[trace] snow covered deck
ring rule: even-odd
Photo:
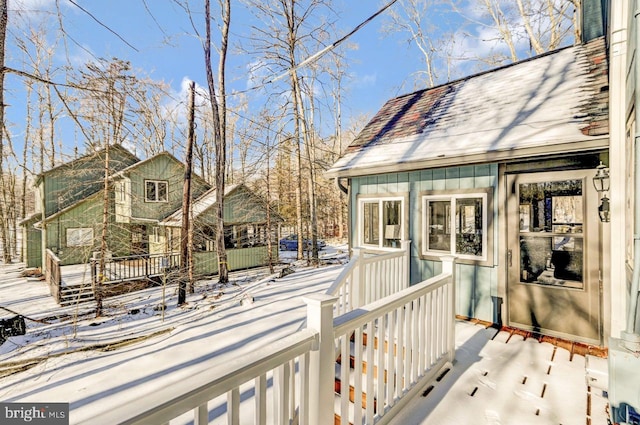
[[[527,338],[507,330],[502,331],[466,321],[459,321],[456,326],[456,358],[453,369],[424,396],[414,399],[404,411],[390,423],[397,425],[484,424],[490,425],[505,424],[537,424],[541,425],[558,424],[607,424],[606,399],[600,390],[587,388],[585,376],[585,357],[547,342],[540,342],[534,338]]]
[[[20,372],[0,378],[0,400],[11,402],[34,401],[71,403],[71,424],[89,420],[96,414],[200,373],[298,330],[306,316],[302,295],[325,292],[341,270],[342,266],[331,266],[318,269],[300,269],[285,278],[236,281],[234,285],[214,289],[212,282],[204,283],[196,293],[190,295],[188,308],[175,308],[176,293],[171,287],[166,294],[164,319],[155,307],[162,302],[160,287],[108,299],[105,318],[96,319],[85,311],[90,305],[63,307],[55,305],[44,282],[29,282],[17,276],[17,267],[0,268],[0,305],[35,318],[48,318],[49,324],[27,321],[27,336],[12,338],[0,347],[0,372],[11,362],[25,362],[36,357],[45,359]],[[595,391],[589,392],[585,380],[585,358],[560,347],[465,321],[456,323],[456,356],[453,368],[423,397],[416,397],[392,423],[397,425],[466,424],[606,424],[606,400]],[[116,349],[100,350],[97,345],[150,335],[155,335],[148,339]],[[219,415],[217,423],[224,419],[225,407],[210,405],[210,415]],[[79,350],[90,345],[97,346],[94,350]],[[52,319],[67,314],[69,319]]]

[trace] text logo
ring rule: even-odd
[[[41,425],[69,425],[69,403],[30,403],[0,403],[0,423],[4,425],[28,424]]]

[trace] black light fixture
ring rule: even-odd
[[[600,161],[599,165],[596,168],[596,174],[593,178],[593,183],[596,190],[599,193],[605,192],[609,190],[610,183],[609,174],[609,168],[607,167]]]
[[[596,173],[593,179],[594,188],[598,193],[602,195],[600,204],[598,208],[599,217],[601,222],[610,222],[610,202],[608,197],[603,193],[608,191],[610,187],[610,182],[609,169],[601,160],[599,164],[596,168]]]
[[[609,222],[610,220],[610,203],[609,199],[606,195],[601,198],[601,203],[598,209],[599,216],[601,222]]]

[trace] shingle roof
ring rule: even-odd
[[[216,198],[217,188],[212,188],[201,195],[198,199],[194,200],[191,206],[192,216],[196,218],[216,204],[217,196]],[[181,207],[163,220],[160,224],[166,226],[171,226],[176,227],[181,225],[183,216]],[[227,185],[225,188],[225,196],[227,196],[240,186],[235,184],[233,185]]]
[[[577,45],[433,88],[419,91],[389,100],[366,126],[328,172],[328,176],[353,176],[475,162],[486,162],[529,155],[543,148],[553,153],[600,148],[606,145],[608,130],[608,69],[604,39],[600,38],[585,45]]]

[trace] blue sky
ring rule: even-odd
[[[205,85],[202,49],[199,42],[193,35],[193,30],[185,12],[170,1],[147,1],[147,5],[153,14],[152,19],[141,0],[80,1],[76,2],[138,50],[133,49],[86,14],[63,0],[61,6],[64,15],[63,24],[68,35],[81,44],[82,48],[71,41],[66,42],[71,60],[77,64],[99,57],[116,57],[131,61],[134,68],[142,69],[153,78],[171,83],[174,90],[180,91],[183,78],[194,80],[201,85]],[[350,108],[356,113],[372,114],[389,98],[403,91],[402,86],[410,73],[421,65],[414,58],[410,46],[400,44],[399,37],[388,37],[379,31],[385,17],[381,16],[355,34],[348,42],[357,44],[357,50],[349,50],[352,94]],[[335,23],[346,33],[377,10],[380,3],[372,1],[344,1]],[[230,53],[229,77],[230,89],[246,89],[248,74],[243,79],[244,64]],[[36,11],[51,10],[53,1],[43,0],[13,0],[13,4],[21,8],[30,9],[31,23],[34,16],[53,18],[45,12]],[[248,15],[238,8],[236,15],[232,16],[232,37],[237,39],[248,35]],[[9,62],[19,68],[19,54],[9,55]],[[63,46],[59,45],[56,55],[62,63],[65,54]],[[14,24],[22,24],[18,18],[13,18]]]
[[[55,8],[56,0],[10,0],[10,35],[8,39],[6,62],[8,66],[18,69],[25,69],[24,56],[15,44],[16,38],[26,38],[30,27],[41,26],[50,30],[58,27],[61,21],[67,37],[56,44],[53,59],[56,65],[70,64],[77,67],[96,58],[118,58],[130,61],[133,67],[155,80],[162,80],[170,85],[175,99],[185,99],[185,81],[192,80],[202,87],[206,86],[202,48],[185,11],[171,0],[75,0],[86,12],[66,0],[58,0],[60,17]],[[383,32],[382,28],[390,19],[386,12],[351,36],[347,43],[353,48],[347,50],[349,80],[344,83],[346,90],[343,111],[345,125],[351,116],[365,116],[369,118],[390,98],[415,90],[414,73],[424,68],[415,45],[407,43],[405,34]],[[438,6],[430,15],[440,27],[456,32],[456,54],[473,52],[481,54],[491,48],[492,28],[472,24]],[[386,1],[358,0],[338,0],[333,2],[335,14],[330,17],[340,32],[330,34],[325,42],[330,42],[350,31],[378,10]],[[18,150],[24,138],[24,80],[10,74],[6,79],[9,90],[6,101],[10,105],[7,111],[14,147]],[[252,76],[247,67],[251,60],[246,54],[237,54],[232,46],[229,53],[227,81],[227,92],[246,90],[250,83]],[[247,42],[252,22],[251,14],[235,0],[231,25],[231,40],[234,46],[240,41]],[[195,23],[203,33],[201,10],[195,10],[203,1],[193,1]],[[469,8],[467,12],[469,18],[477,18]],[[401,1],[391,7],[398,12]],[[61,73],[53,80],[60,81],[65,76]],[[466,74],[474,72],[474,68],[467,68]],[[218,2],[211,0],[214,11]],[[442,29],[433,28],[436,33]]]

